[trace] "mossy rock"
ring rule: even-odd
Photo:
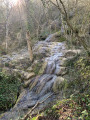
[[[65,79],[62,77],[57,77],[53,85],[53,91],[56,92],[57,92],[63,89],[65,85]]]
[[[33,66],[32,67],[32,71],[36,74],[34,75],[38,75],[43,74],[47,65],[47,62],[39,61],[36,63],[35,62]]]
[[[44,73],[47,66],[47,62],[44,62],[42,65],[41,70],[40,68],[39,74],[43,74]]]
[[[34,81],[35,82],[30,83],[29,87],[31,91],[34,87],[35,87],[38,82],[38,80],[40,76],[37,76]]]

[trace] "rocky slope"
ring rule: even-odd
[[[43,65],[41,69],[41,74],[36,76],[35,75],[33,71],[32,73],[33,65],[24,71],[25,70],[18,69],[18,67],[14,68],[12,68],[12,71],[16,72],[20,72],[18,73],[21,74],[22,78],[21,76],[24,85],[22,86],[24,86],[20,95],[15,106],[8,112],[4,113],[0,119],[1,120],[18,120],[26,114],[38,101],[40,102],[47,98],[49,95],[50,97],[44,103],[39,105],[32,113],[39,112],[37,111],[41,110],[53,101],[58,99],[58,97],[57,93],[59,92],[60,99],[64,98],[63,97],[62,89],[61,91],[59,91],[62,87],[62,85],[65,79],[64,80],[64,75],[67,74],[67,70],[64,64],[67,59],[71,59],[74,56],[79,52],[81,51],[77,50],[67,50],[66,46],[64,42],[53,42],[52,43],[53,39],[49,39],[53,36],[51,34],[45,41],[41,41],[39,42],[35,45],[33,50],[35,55],[41,54],[43,55],[42,59],[43,63]],[[8,56],[4,56],[1,58],[0,59],[1,62],[5,64],[5,63],[15,61],[21,61],[29,58],[29,55],[27,50],[26,49],[24,50],[19,54],[12,54],[12,57]],[[35,64],[35,63],[36,62],[32,63]],[[38,62],[40,61],[35,61]],[[28,68],[28,65],[27,66]]]

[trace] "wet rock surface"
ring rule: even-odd
[[[66,46],[64,42],[60,43],[61,42],[54,42],[50,41],[50,35],[46,40],[42,42],[43,41],[38,42],[35,46],[33,50],[35,54],[43,54],[43,58],[42,58],[45,63],[46,63],[46,67],[44,69],[43,74],[38,76],[34,77],[34,73],[30,73],[31,68],[29,67],[27,70],[27,72],[23,71],[20,73],[24,75],[23,79],[24,83],[24,87],[23,90],[20,95],[17,101],[17,102],[13,108],[8,112],[3,115],[0,119],[1,120],[18,120],[28,112],[28,110],[32,108],[38,101],[42,101],[43,100],[54,93],[54,92],[58,92],[58,89],[59,85],[63,83],[64,79],[65,78],[61,77],[62,75],[66,74],[66,69],[64,65],[64,62],[67,56],[72,56],[76,55],[77,52],[75,51],[73,52],[67,51],[65,46]],[[27,50],[23,50],[23,56],[21,53],[16,55],[17,54],[13,54],[12,57],[8,56],[8,55],[1,58],[0,57],[0,61],[4,63],[10,61],[14,60],[13,59],[17,61],[25,58],[29,58],[29,55]],[[39,107],[40,111],[42,109],[52,101],[53,101],[58,98],[57,97],[56,95],[53,95],[42,104]],[[36,107],[36,111],[32,111],[35,112],[37,112],[37,108]],[[68,53],[70,52],[70,54]]]

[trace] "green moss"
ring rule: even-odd
[[[9,63],[5,63],[5,67],[9,67]]]
[[[45,63],[42,63],[42,65],[39,71],[40,76],[42,74],[43,74],[46,68],[47,64],[47,62],[43,62]]]
[[[42,58],[46,56],[44,55],[43,57],[43,54],[37,54],[39,55],[35,54],[34,55],[34,60],[37,60],[37,64],[36,62],[34,66],[33,64],[33,71],[35,74],[36,75],[42,74],[46,66],[46,63],[43,63],[42,59],[44,59]]]
[[[67,60],[65,64],[66,67],[69,68],[74,68],[74,64],[78,59],[80,56],[78,53],[76,56],[71,59]]]
[[[64,35],[60,35],[62,34],[60,32],[62,31],[58,31],[57,34],[56,38],[58,39],[58,42],[62,42],[66,41],[66,39]]]
[[[59,40],[61,40],[58,42],[62,42],[66,41],[66,38],[64,36],[60,36]]]
[[[33,117],[32,120],[36,120],[37,118],[38,117]]]
[[[35,64],[34,68],[33,66],[33,71],[35,74],[36,75],[40,74],[39,73],[39,71],[42,65],[41,63],[36,63],[38,64]]]
[[[41,60],[43,58],[43,54],[34,54],[34,60]],[[45,57],[45,56],[44,55],[44,57]]]

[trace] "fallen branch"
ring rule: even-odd
[[[26,119],[30,118],[30,114],[38,105],[43,103],[55,93],[52,93],[52,94],[47,97],[47,98],[40,102],[38,101],[35,105],[24,117],[25,118],[20,119],[23,120],[28,120]]]

